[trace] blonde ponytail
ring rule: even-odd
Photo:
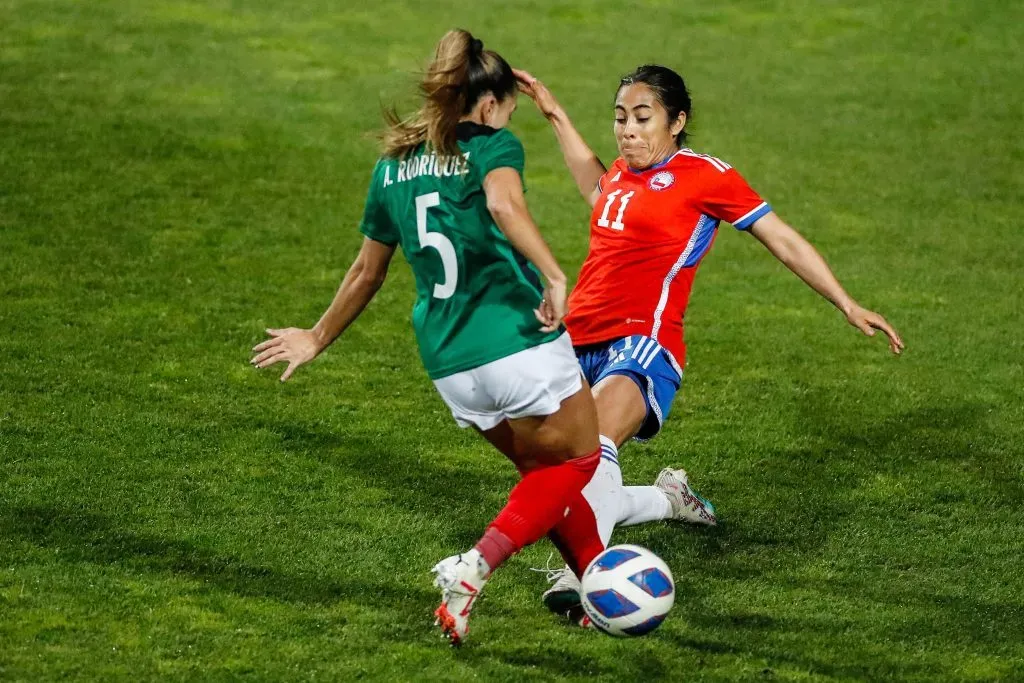
[[[483,93],[491,92],[501,100],[515,91],[515,81],[508,63],[496,53],[484,50],[482,42],[465,30],[455,29],[445,34],[437,45],[434,56],[419,87],[424,101],[419,111],[403,120],[392,107],[384,112],[386,127],[381,136],[384,156],[398,158],[407,155],[425,141],[440,155],[454,155],[459,153],[456,135],[456,128],[461,118],[470,112]]]

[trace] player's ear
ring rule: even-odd
[[[670,132],[673,137],[677,137],[682,132],[686,125],[687,117],[685,112],[680,112],[676,119],[670,126]]]
[[[490,125],[498,107],[498,102],[494,94],[489,92],[481,96],[479,107],[480,116],[484,124]]]

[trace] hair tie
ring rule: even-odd
[[[472,55],[477,56],[481,55],[483,51],[483,41],[473,38],[471,42],[470,49]]]

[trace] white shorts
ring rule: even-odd
[[[551,415],[559,410],[561,402],[578,392],[582,387],[582,374],[568,334],[564,333],[557,339],[494,361],[477,368],[434,380],[435,385],[460,427],[474,426],[482,430],[492,429],[506,419]]]

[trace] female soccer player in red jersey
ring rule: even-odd
[[[686,148],[686,125],[691,113],[691,100],[682,77],[664,66],[644,65],[622,79],[616,92],[614,130],[620,156],[608,170],[585,142],[551,92],[527,71],[516,71],[521,91],[530,96],[552,125],[568,167],[583,197],[593,208],[590,227],[590,248],[571,297],[565,322],[596,401],[602,438],[619,446],[631,438],[650,439],[659,431],[679,387],[685,365],[684,316],[696,270],[713,242],[720,221],[751,234],[803,281],[841,310],[850,324],[870,337],[879,329],[887,336],[891,351],[898,355],[905,347],[899,335],[882,316],[861,306],[847,294],[817,250],[795,230],[785,223],[727,162]],[[714,508],[690,490],[684,470],[664,469],[654,487],[626,487],[616,522],[623,525],[670,518],[714,525]],[[563,611],[574,602],[578,585],[570,572],[563,572],[544,600],[553,610]]]
[[[390,116],[382,157],[375,167],[361,227],[364,244],[327,311],[313,329],[267,330],[272,338],[256,346],[252,363],[259,368],[287,361],[282,382],[299,366],[314,359],[354,321],[382,285],[395,249],[400,245],[415,274],[417,295],[413,318],[423,363],[460,427],[473,427],[514,463],[522,476],[505,505],[473,549],[440,561],[433,569],[443,599],[435,614],[444,633],[457,645],[466,637],[471,608],[491,573],[516,551],[548,534],[560,547],[571,538],[570,563],[586,563],[604,548],[596,529],[595,500],[619,500],[622,481],[606,472],[611,467],[618,473],[614,447],[599,444],[595,405],[561,324],[566,302],[565,277],[529,214],[523,192],[524,152],[520,141],[505,127],[516,106],[516,81],[508,62],[465,31],[451,31],[442,38],[420,88],[425,100],[420,111],[404,121]]]

